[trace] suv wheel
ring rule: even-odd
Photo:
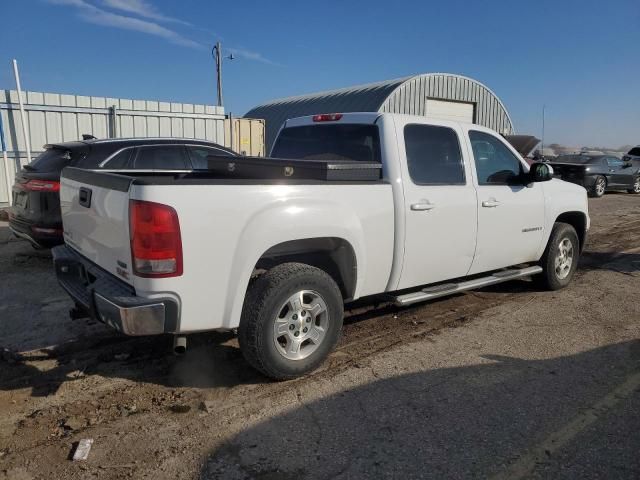
[[[343,321],[343,299],[339,288],[334,280],[323,270],[305,264],[295,263],[285,263],[273,268],[260,277],[250,286],[246,296],[238,332],[240,347],[248,363],[269,377],[279,380],[291,379],[305,374],[317,368],[325,359],[338,341]]]
[[[635,194],[640,194],[640,176],[636,177],[633,185],[632,188],[627,190],[629,194],[630,193]]]
[[[607,184],[606,178],[602,176],[597,176],[594,184],[589,192],[590,196],[593,197],[599,198],[603,196],[605,192]]]
[[[570,282],[576,270],[579,258],[580,247],[577,234],[572,225],[558,222],[554,226],[552,231],[546,248],[540,262],[543,272],[537,276],[538,283],[543,287],[550,290],[557,290],[566,287]]]

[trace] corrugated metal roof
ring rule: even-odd
[[[499,98],[488,88],[475,80],[458,75],[442,73],[429,73],[362,85],[274,100],[253,108],[244,116],[252,118],[263,118],[266,122],[266,143],[268,152],[281,125],[289,118],[322,113],[345,112],[386,112],[419,115],[426,115],[426,107],[427,99],[439,99],[473,103],[475,107],[475,123],[488,127],[505,134],[512,134],[514,130],[508,113]]]

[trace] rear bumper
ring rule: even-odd
[[[38,246],[49,247],[63,243],[63,238],[62,234],[63,228],[61,223],[47,224],[40,224],[24,220],[11,214],[9,218],[9,227],[14,234],[19,237],[25,239]]]
[[[104,323],[124,334],[134,336],[173,333],[177,330],[178,318],[178,306],[173,299],[150,299],[138,297],[133,288],[89,261],[66,245],[61,245],[52,250],[57,279],[65,291],[73,298],[77,305],[91,317]]]

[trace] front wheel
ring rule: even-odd
[[[291,379],[305,374],[315,369],[324,361],[339,339],[343,321],[343,299],[339,288],[334,280],[323,270],[302,263],[286,263],[274,267],[261,276],[249,287],[243,308],[238,335],[241,350],[249,364],[269,377],[278,380]]]
[[[554,226],[544,253],[540,262],[543,272],[536,278],[541,286],[550,290],[557,290],[566,287],[570,282],[577,268],[579,257],[580,247],[577,234],[573,226],[565,223],[557,222]]]
[[[603,196],[605,192],[607,184],[606,178],[602,176],[597,176],[594,183],[589,192],[589,196],[599,198]]]
[[[640,176],[639,176],[635,178],[634,183],[631,189],[627,189],[628,193],[636,194],[640,194]]]

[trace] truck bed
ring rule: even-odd
[[[334,239],[341,239],[349,245],[355,262],[360,266],[354,292],[349,296],[363,296],[384,291],[390,275],[394,242],[394,208],[391,185],[385,180],[319,180],[311,175],[259,178],[237,172],[232,176],[213,170],[182,172],[145,172],[133,171],[114,173],[68,167],[62,172],[60,194],[66,244],[85,259],[133,288],[137,297],[150,301],[160,298],[173,301],[179,306],[180,318],[177,329],[181,332],[237,327],[247,284],[259,259],[272,249],[289,242],[304,242],[319,238],[325,239],[333,245]],[[180,230],[183,274],[166,278],[150,278],[134,274],[131,238],[131,202],[146,202],[171,208],[176,214]]]

